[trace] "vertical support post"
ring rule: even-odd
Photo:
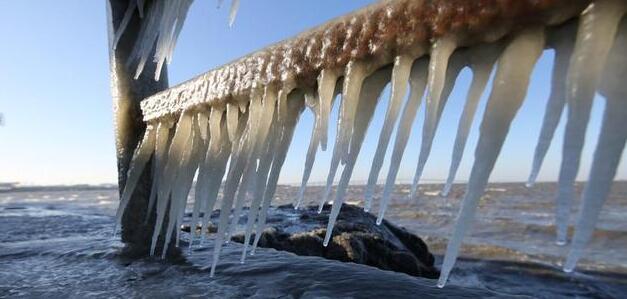
[[[107,4],[108,32],[110,64],[110,80],[113,106],[119,192],[121,196],[124,189],[130,162],[134,151],[143,136],[146,126],[142,119],[142,114],[140,108],[140,101],[145,98],[168,88],[167,70],[164,65],[161,78],[158,82],[153,79],[157,63],[151,61],[147,62],[144,72],[136,81],[133,77],[134,68],[127,68],[127,60],[138,38],[142,20],[136,11],[114,50],[113,45],[113,37],[124,16],[129,5],[129,0],[105,0]],[[148,255],[150,248],[152,234],[154,227],[154,212],[147,216],[147,208],[152,183],[151,179],[152,161],[146,167],[129,202],[122,219],[121,228],[122,240],[126,245],[123,253],[129,256],[136,257]],[[149,9],[152,1],[147,1],[145,8]]]

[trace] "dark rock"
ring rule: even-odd
[[[317,214],[317,207],[309,207],[295,211],[292,205],[285,205],[270,209],[268,217],[268,224],[261,237],[258,246],[287,251],[300,255],[309,256],[319,256],[340,261],[364,264],[382,269],[405,273],[410,275],[431,278],[437,278],[439,274],[438,270],[434,267],[434,257],[428,250],[427,245],[418,237],[384,220],[380,226],[376,225],[376,218],[359,207],[344,204],[336,223],[331,240],[326,248],[323,243],[331,205],[325,205],[322,214]],[[243,243],[244,237],[242,234],[233,236],[234,241]]]

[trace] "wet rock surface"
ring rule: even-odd
[[[319,256],[329,259],[368,265],[382,269],[405,273],[410,275],[431,278],[437,278],[439,272],[434,266],[434,257],[429,251],[427,245],[417,236],[384,220],[381,225],[376,225],[376,218],[359,207],[351,205],[343,205],[334,229],[333,236],[327,247],[323,246],[323,242],[331,206],[327,204],[319,215],[315,206],[310,206],[296,211],[291,204],[270,209],[266,227],[259,241],[259,247],[271,248],[286,251],[305,256]],[[240,243],[244,242],[244,235],[240,234],[233,236],[233,240]]]

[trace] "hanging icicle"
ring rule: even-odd
[[[571,248],[564,265],[564,271],[569,272],[573,271],[579,259],[583,256],[585,247],[592,236],[602,207],[608,196],[620,162],[627,138],[627,131],[625,127],[627,119],[627,92],[624,85],[624,79],[627,74],[627,20],[622,20],[616,40],[607,61],[599,89],[606,99],[606,103],[600,135],[596,147],[592,165],[582,198],[582,202],[576,224]],[[627,7],[622,6],[623,13]]]
[[[428,59],[419,59],[413,64],[410,76],[410,94],[404,107],[398,127],[393,150],[390,162],[390,166],[386,180],[380,206],[380,215],[384,215],[385,211],[394,188],[396,179],[404,152],[409,138],[414,120],[420,106],[424,94],[427,81],[427,75]],[[365,210],[369,211],[371,207],[371,201],[365,203]]]
[[[354,133],[351,139],[349,160],[346,161],[333,203],[332,209],[330,214],[325,237],[322,245],[327,246],[332,235],[334,225],[344,201],[344,197],[352,174],[353,169],[367,130],[375,110],[377,102],[381,93],[390,79],[390,69],[383,69],[377,71],[372,75],[365,79],[359,95],[357,108],[360,113],[356,115],[354,123]]]
[[[298,209],[303,199],[306,186],[310,177],[318,147],[320,140],[320,130],[321,110],[320,112],[321,106],[319,103],[319,99],[317,100],[312,93],[305,93],[305,102],[307,107],[313,112],[315,121],[313,130],[305,161],[305,166],[301,183],[295,206],[294,205],[295,209]]]
[[[468,136],[479,101],[487,84],[495,62],[502,49],[499,43],[489,44],[474,47],[468,52],[469,65],[473,72],[473,76],[472,80],[464,108],[459,122],[456,136],[447,180],[442,192],[442,196],[447,196],[450,191],[463,155]]]
[[[441,103],[443,91],[445,87],[445,81],[450,57],[457,45],[455,38],[451,37],[442,37],[434,43],[429,64],[429,70],[427,87],[426,108],[426,115],[425,119],[418,163],[414,177],[410,193],[410,198],[414,198],[417,191],[419,181],[428,157],[439,119],[439,115],[444,105]]]
[[[532,165],[532,169],[527,182],[527,187],[532,187],[536,180],[558,124],[565,105],[565,80],[571,57],[574,45],[574,37],[576,30],[576,24],[572,23],[564,26],[552,34],[548,41],[550,45],[554,48],[555,54],[553,72],[551,86],[551,93],[547,102],[542,126],[537,145],[535,151]]]
[[[379,139],[368,180],[365,193],[365,206],[369,209],[375,189],[380,171],[383,165],[383,162],[390,138],[392,134],[392,130],[397,121],[398,115],[400,111],[401,105],[405,97],[412,64],[414,59],[408,56],[396,56],[392,74],[392,82],[390,99],[386,113],[384,123],[379,135]]]
[[[354,122],[357,112],[357,105],[359,96],[363,81],[368,74],[366,65],[362,62],[351,62],[347,64],[343,88],[342,97],[338,122],[337,139],[336,137],[329,174],[327,178],[325,191],[319,204],[318,212],[320,213],[325,203],[327,202],[330,195],[337,170],[340,162],[345,163],[349,153],[349,147],[354,126]]]
[[[568,120],[566,125],[558,185],[558,193],[556,201],[556,219],[557,235],[556,244],[563,245],[567,243],[567,232],[572,202],[574,195],[574,184],[579,168],[581,153],[585,140],[585,135],[594,96],[601,72],[612,44],[618,24],[624,12],[624,1],[618,0],[605,0],[593,3],[584,11],[580,19],[575,46],[570,62],[566,82],[566,101],[568,105]]]
[[[441,270],[438,286],[443,287],[456,260],[463,237],[472,223],[478,202],[484,190],[493,167],[509,130],[509,126],[525,97],[531,72],[544,47],[544,34],[543,29],[527,29],[518,34],[505,49],[499,60],[493,85],[484,117],[482,121],[480,136],[475,152],[475,161],[472,169],[465,196],[453,230],[452,236],[449,240]]]

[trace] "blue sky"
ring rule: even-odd
[[[109,183],[116,182],[116,175],[112,120],[112,108],[109,89],[105,2],[80,0],[52,1],[21,0],[17,1],[0,1],[0,35],[2,39],[0,50],[0,113],[4,113],[5,125],[0,128],[0,181],[13,181],[36,184]],[[333,0],[297,1],[289,0],[243,1],[233,29],[228,27],[228,4],[218,11],[215,0],[196,0],[192,7],[179,41],[169,72],[172,85],[183,81],[232,60],[374,1],[363,0],[337,1]],[[546,50],[534,71],[527,99],[517,116],[492,176],[492,181],[521,181],[526,179],[540,127],[549,86],[553,54]],[[440,180],[446,177],[458,120],[472,73],[465,69],[460,76],[446,109],[423,178]],[[311,114],[307,111],[301,118],[281,178],[282,183],[300,182],[304,157],[313,121]],[[367,178],[387,100],[387,92],[378,107],[353,176],[355,183]],[[399,175],[399,181],[411,181],[417,162],[423,113],[421,109]],[[602,98],[596,98],[579,179],[586,179],[600,124],[603,107]],[[539,180],[556,180],[558,172],[564,121],[562,121],[540,175]],[[478,135],[478,120],[474,125],[458,176],[459,181],[467,180]],[[320,153],[310,181],[319,183],[325,179],[331,151]],[[619,168],[619,178],[627,179],[627,170],[624,164]],[[380,180],[384,178],[388,164],[386,159]],[[484,108],[486,92],[480,110]]]

